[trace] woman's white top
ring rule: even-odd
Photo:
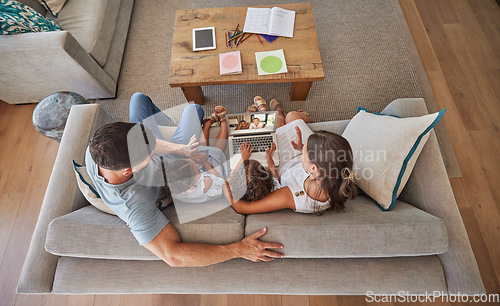
[[[176,200],[189,203],[202,203],[210,201],[221,197],[223,192],[222,188],[224,184],[224,179],[222,178],[206,172],[201,172],[200,178],[194,185],[194,189],[184,192],[176,194],[171,194],[175,201]],[[205,192],[203,191],[205,188],[205,177],[209,177],[212,181],[210,188]]]
[[[306,213],[314,213],[317,211],[321,212],[327,210],[331,206],[329,201],[324,202],[320,202],[313,199],[305,192],[304,183],[309,175],[304,169],[301,162],[296,164],[296,165],[285,170],[283,172],[281,176],[281,185],[289,188],[292,193],[294,199],[295,207],[295,212]]]

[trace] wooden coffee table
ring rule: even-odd
[[[290,97],[292,101],[305,101],[313,81],[320,81],[324,80],[324,75],[311,4],[306,2],[298,4],[283,4],[275,5],[283,8],[296,11],[294,34],[293,38],[280,37],[270,44],[262,38],[263,47],[255,34],[235,48],[226,48],[224,32],[231,31],[239,24],[239,29],[243,29],[246,15],[247,7],[236,7],[181,10],[176,11],[174,32],[171,57],[169,83],[170,87],[181,87],[187,100],[200,104],[204,104],[204,96],[200,86],[233,84],[274,83],[291,82]],[[276,50],[283,48],[287,65],[288,73],[259,76],[256,68],[255,52]],[[214,26],[216,30],[216,41],[217,49],[193,52],[192,39],[192,29]],[[235,75],[219,75],[219,53],[241,50],[243,74]],[[271,6],[257,6],[261,7],[273,7]]]

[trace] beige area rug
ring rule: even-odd
[[[353,118],[359,105],[377,113],[396,98],[424,97],[430,112],[438,111],[437,106],[398,0],[311,0],[325,76],[325,81],[313,83],[306,102],[290,102],[289,95],[290,83],[212,86],[202,87],[207,101],[203,107],[206,113],[210,115],[215,105],[223,105],[231,112],[244,112],[256,94],[269,101],[272,97],[278,99],[286,111],[302,108],[308,112],[315,122]],[[215,1],[197,0],[136,0],[132,17],[116,98],[96,101],[120,121],[128,121],[128,102],[133,92],[142,92],[150,96],[156,105],[163,110],[186,102],[180,88],[170,88],[168,84],[169,67],[175,10],[186,9],[271,4],[276,5],[276,1],[254,0],[219,0]],[[444,125],[440,123],[436,129],[450,176],[460,176],[460,171]],[[303,0],[285,0],[285,3],[304,2]],[[178,110],[173,117],[181,115]]]

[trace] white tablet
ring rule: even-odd
[[[216,49],[215,28],[213,27],[208,27],[204,28],[196,28],[192,30],[193,36],[193,51],[197,51],[206,50]]]

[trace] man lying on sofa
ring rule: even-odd
[[[165,154],[173,153],[188,156],[196,152],[198,145],[195,137],[188,138],[187,144],[183,144],[157,139],[150,129],[143,124],[116,122],[100,127],[95,133],[86,151],[85,161],[87,170],[101,198],[128,226],[138,242],[172,267],[205,266],[241,257],[253,261],[270,261],[276,258],[283,258],[282,254],[267,249],[274,248],[283,248],[281,244],[262,242],[258,239],[268,230],[264,228],[238,242],[226,245],[213,245],[201,243],[182,243],[177,231],[156,205],[157,201],[165,197],[169,188],[150,181],[154,179],[156,173],[164,167]],[[203,111],[199,105],[188,105],[185,110],[177,128],[185,135],[196,135],[189,131],[192,126],[198,124]]]

